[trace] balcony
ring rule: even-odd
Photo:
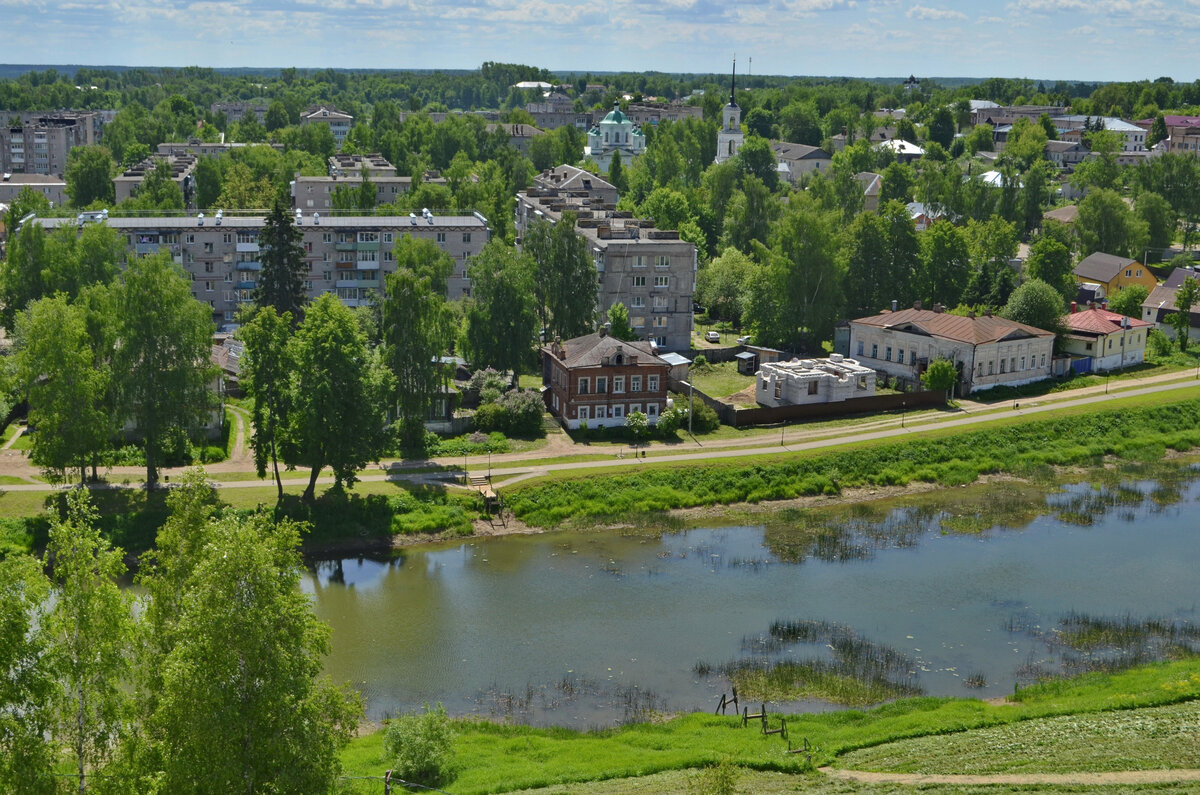
[[[255,272],[261,271],[261,263],[257,261],[240,261],[236,263],[236,270],[246,272],[246,271]]]
[[[240,253],[255,252],[260,252],[260,245],[256,242],[238,242],[236,245],[236,251]]]
[[[356,244],[352,242],[337,242],[334,247],[337,252],[350,252],[356,250]]]
[[[378,261],[371,261],[359,260],[357,263],[357,270],[362,271],[378,271],[380,266]]]
[[[139,255],[145,255],[154,253],[158,251],[162,244],[156,241],[154,242],[139,243],[135,244],[135,253]]]
[[[256,286],[256,282],[251,280],[245,280],[237,282],[236,286],[236,290],[253,290]]]
[[[340,289],[352,289],[360,287],[360,282],[356,279],[340,279],[335,282],[335,288]]]
[[[377,240],[372,242],[361,242],[357,243],[357,251],[379,252],[380,248],[380,244]]]

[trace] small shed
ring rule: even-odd
[[[669,380],[673,382],[688,381],[688,371],[692,361],[677,353],[672,353],[659,354],[659,358],[666,362],[669,366],[668,375]]]
[[[740,374],[753,376],[758,371],[758,355],[751,351],[744,351],[734,355],[737,362],[737,369]]]

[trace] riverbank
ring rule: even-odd
[[[554,793],[596,792],[683,793],[704,767],[725,764],[736,779],[744,770],[749,781],[764,773],[787,786],[777,790],[857,791],[833,788],[831,780],[817,769],[823,766],[845,767],[860,760],[853,752],[874,749],[861,759],[873,769],[953,774],[974,771],[972,764],[940,752],[941,740],[923,745],[913,738],[940,738],[970,748],[980,732],[1004,730],[1004,743],[989,739],[987,764],[999,770],[1019,769],[1026,775],[1148,770],[1187,770],[1200,767],[1194,742],[1188,731],[1162,734],[1164,722],[1191,727],[1200,715],[1193,702],[1200,697],[1200,660],[1193,658],[1115,673],[1090,674],[1071,680],[1057,680],[1026,688],[999,705],[974,699],[908,698],[869,710],[816,714],[768,714],[767,724],[775,729],[787,722],[789,737],[763,735],[757,720],[744,727],[740,718],[699,713],[595,732],[532,728],[477,721],[455,721],[456,776],[449,788],[458,795],[545,790]],[[348,776],[381,776],[390,763],[382,756],[382,731],[356,738],[342,755]],[[1074,742],[1080,730],[1103,720],[1106,740],[1092,732],[1088,744]],[[1108,754],[1103,765],[1093,757],[1115,742],[1125,751]],[[607,790],[590,788],[589,784],[606,780],[623,785]],[[788,747],[806,747],[808,752],[790,755]],[[1155,713],[1155,709],[1174,709],[1177,714]]]

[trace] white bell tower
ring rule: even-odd
[[[717,151],[715,162],[719,164],[725,162],[738,154],[744,142],[744,137],[740,125],[740,109],[735,100],[736,82],[736,57],[734,57],[731,79],[731,91],[729,101],[722,110],[722,121],[721,128],[718,134]]]

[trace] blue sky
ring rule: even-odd
[[[1106,80],[1151,79],[1165,74],[1188,82],[1200,76],[1200,0],[983,0],[974,3],[933,0],[613,0],[596,4],[572,0],[290,0],[0,0],[0,61],[8,63],[416,68],[474,68],[486,60],[525,63],[558,70],[706,72],[724,71],[736,51],[741,72],[752,57],[754,73],[871,76],[923,75]]]

